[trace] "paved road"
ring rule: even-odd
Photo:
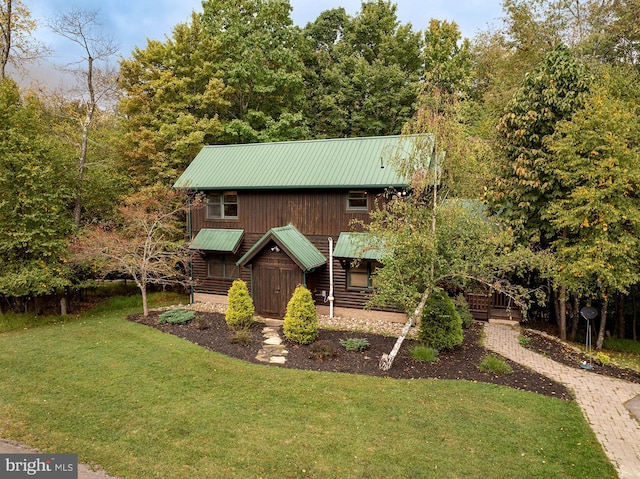
[[[503,324],[487,323],[485,327],[485,346],[490,349],[513,361],[528,367],[562,384],[571,389],[587,420],[608,457],[616,468],[621,479],[640,479],[640,423],[638,418],[632,415],[630,411],[637,411],[640,394],[640,385],[599,375],[589,371],[567,367],[521,346],[518,341],[520,328]]]
[[[0,439],[0,454],[17,454],[34,453],[36,452],[22,445]],[[78,469],[78,479],[117,479],[119,478],[112,477],[101,471],[92,471],[86,464],[79,464]]]

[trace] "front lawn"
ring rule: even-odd
[[[127,479],[162,478],[456,478],[518,478],[525,477],[602,478],[617,477],[576,404],[499,386],[461,381],[423,380],[400,380],[292,370],[243,363],[205,350],[186,341],[121,319],[133,310],[100,309],[69,322],[0,334],[0,435],[51,452],[79,454],[80,461],[98,464],[110,473]]]

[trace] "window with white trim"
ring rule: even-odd
[[[226,191],[224,192],[212,192],[207,194],[206,209],[206,219],[238,219],[238,196],[236,191]]]
[[[222,255],[220,256],[214,256],[207,259],[207,277],[212,278],[232,279],[236,279],[240,277],[239,266],[236,265],[237,258],[233,256],[226,256]]]
[[[368,198],[366,190],[352,190],[347,192],[347,210],[366,211],[368,208]]]

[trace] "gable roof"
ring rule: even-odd
[[[406,179],[399,176],[389,164],[391,158],[400,155],[408,155],[415,147],[412,143],[412,137],[385,136],[379,137],[350,138],[246,144],[205,146],[175,183],[173,188],[187,188],[197,190],[227,189],[322,188],[372,188],[401,187],[406,185]],[[413,135],[423,138],[428,135]]]
[[[324,255],[293,225],[289,224],[287,226],[272,228],[239,259],[236,264],[243,267],[251,261],[270,241],[274,241],[303,271],[308,272],[325,264],[327,261]]]

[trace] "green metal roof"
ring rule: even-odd
[[[245,267],[270,241],[274,241],[303,271],[308,272],[325,264],[327,261],[323,254],[296,228],[291,224],[281,227],[273,228],[266,233],[236,264]]]
[[[175,183],[173,188],[187,188],[195,190],[225,189],[322,188],[344,188],[403,187],[408,181],[399,176],[388,162],[394,157],[414,154],[420,143],[413,139],[430,138],[430,135],[415,135],[410,137],[390,136],[245,144],[205,146]]]
[[[236,253],[242,241],[244,234],[244,230],[240,229],[201,229],[191,243],[188,249],[227,252]]]
[[[336,258],[363,259],[372,260],[379,260],[382,256],[382,252],[371,245],[369,233],[345,232],[341,232],[338,240],[335,246],[333,254]]]

